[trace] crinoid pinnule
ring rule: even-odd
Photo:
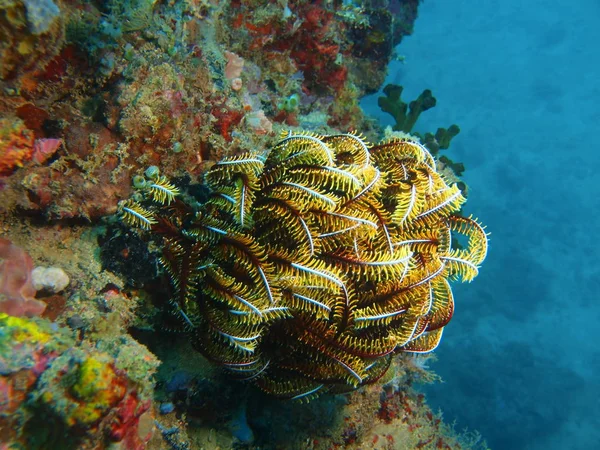
[[[169,180],[152,171],[152,179],[140,184],[139,201],[128,200],[120,207],[125,223],[162,235],[164,247],[161,262],[172,281],[174,295],[171,301],[175,313],[182,318],[197,349],[210,359],[268,392],[285,398],[309,399],[327,391],[340,392],[374,382],[385,373],[395,352],[431,352],[439,344],[443,329],[453,315],[454,303],[450,280],[472,281],[487,253],[487,234],[476,220],[457,215],[465,199],[456,185],[450,185],[436,170],[436,162],[424,146],[411,139],[392,139],[373,146],[355,133],[323,136],[311,133],[286,133],[267,155],[244,154],[218,162],[205,174],[211,197],[197,210],[186,204]],[[458,235],[464,236],[462,247],[453,246],[452,239]]]

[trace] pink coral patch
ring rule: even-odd
[[[225,56],[227,60],[225,71],[225,76],[228,80],[232,80],[240,77],[244,66],[244,60],[238,55],[232,52],[226,51]]]
[[[34,143],[32,160],[40,164],[46,162],[60,147],[63,143],[62,139],[45,138],[43,139],[37,139]]]
[[[264,110],[258,110],[247,114],[246,119],[248,126],[252,128],[256,134],[261,135],[267,134],[272,132],[273,127],[272,123],[265,115]]]
[[[33,268],[33,262],[30,256],[21,248],[13,244],[7,239],[0,238],[0,311],[10,315],[19,316],[26,316],[30,317],[39,315],[44,311],[46,304],[34,298],[36,291],[33,286],[31,280],[31,272]]]

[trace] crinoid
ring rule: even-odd
[[[126,200],[120,210],[125,223],[162,235],[163,249],[162,264],[171,278],[174,292],[171,305],[186,323],[196,348],[211,360],[268,392],[284,398],[307,399],[328,391],[343,392],[377,380],[385,373],[395,352],[430,352],[437,346],[455,308],[450,280],[472,281],[487,253],[487,234],[477,221],[456,214],[465,199],[456,185],[450,186],[436,170],[436,161],[420,143],[407,139],[392,139],[373,146],[356,134],[321,135],[288,133],[264,157],[258,154],[246,154],[223,160],[211,168],[204,179],[212,194],[207,202],[192,209],[172,185],[155,171],[142,186],[140,200]],[[462,235],[460,248],[451,244],[454,236]]]

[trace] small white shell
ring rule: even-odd
[[[44,290],[50,293],[57,293],[65,289],[68,285],[70,281],[69,276],[65,273],[63,269],[56,267],[36,267],[31,274],[31,279],[33,287],[37,290]]]

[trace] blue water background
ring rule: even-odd
[[[492,449],[600,449],[600,251],[598,244],[600,229],[600,4],[598,0],[517,1],[486,0],[468,1],[427,0],[421,5],[414,33],[397,48],[407,61],[393,63],[388,81],[405,86],[404,100],[413,100],[425,88],[432,89],[439,106],[423,114],[415,129],[425,132],[457,122],[462,130],[446,155],[466,164],[465,180],[470,187],[467,209],[486,223],[491,234],[490,252],[479,276],[469,285],[455,285],[456,307],[454,318],[446,329],[433,367],[446,382],[427,389],[430,405],[441,408],[447,421],[457,420],[457,430],[465,427],[480,430]],[[375,97],[364,100],[365,109],[390,124],[390,117],[378,112]]]

